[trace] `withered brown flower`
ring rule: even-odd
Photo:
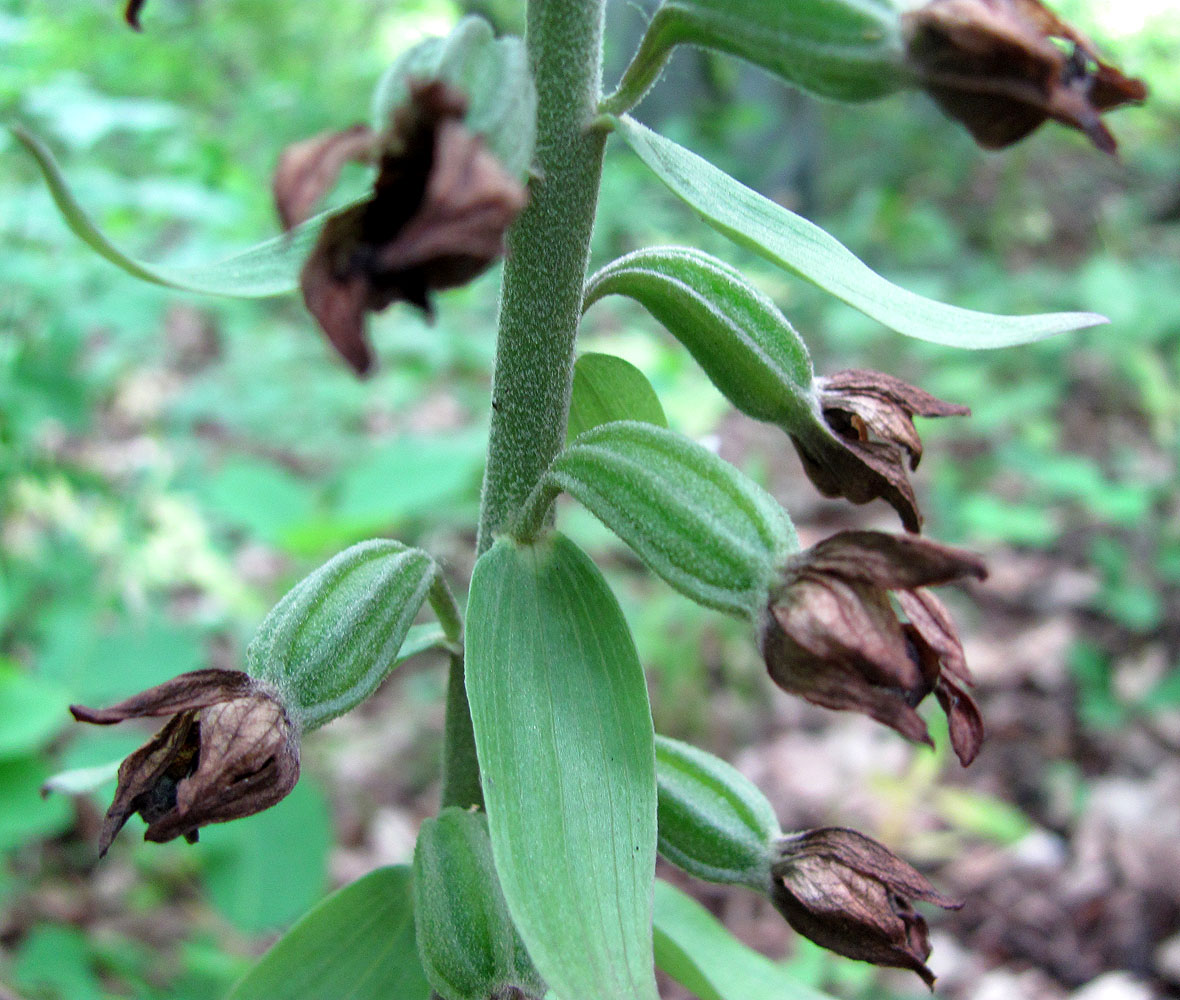
[[[824,422],[797,429],[790,435],[809,478],[825,497],[843,497],[858,505],[880,498],[895,508],[907,530],[918,532],[922,520],[908,473],[917,468],[922,455],[922,443],[913,423],[913,416],[936,417],[971,414],[969,408],[943,401],[893,376],[866,370],[847,370],[814,379]]]
[[[838,534],[788,559],[763,615],[759,644],[771,677],[780,688],[827,708],[859,711],[891,727],[911,740],[930,744],[927,727],[914,708],[932,691],[948,716],[952,747],[964,767],[976,757],[983,738],[983,722],[966,688],[971,682],[958,635],[943,604],[924,588],[972,576],[983,580],[987,573],[981,559],[969,553],[910,536],[895,536],[873,531],[849,531]],[[909,621],[901,622],[890,601],[891,590]]]
[[[1049,118],[1085,133],[1097,147],[1108,153],[1116,152],[1117,142],[1101,120],[1102,113],[1129,103],[1142,102],[1148,94],[1145,85],[1100,60],[1092,43],[1037,0],[933,0],[904,14],[908,64],[918,81],[949,116],[961,122],[984,148],[1001,148],[1021,140]]]
[[[115,797],[106,815],[100,837],[100,857],[132,814],[137,813],[149,824],[144,839],[160,843],[180,836],[195,843],[199,826],[245,817],[274,805],[292,790],[299,775],[299,749],[296,731],[279,697],[270,689],[241,671],[206,669],[186,673],[105,709],[70,706],[77,720],[105,726],[133,718],[173,716],[155,736],[121,763]]]
[[[926,921],[913,908],[911,900],[933,903],[944,908],[957,909],[961,904],[937,892],[925,877],[876,841],[850,829],[832,827],[816,829],[785,837],[778,842],[772,868],[771,901],[795,931],[837,954],[879,965],[913,970],[932,988],[935,978],[925,963],[931,952]]]
[[[467,100],[444,82],[412,83],[408,103],[397,113],[391,132],[382,138],[379,172],[371,199],[329,218],[300,276],[304,301],[338,351],[360,375],[367,371],[373,359],[363,333],[365,312],[382,310],[395,301],[406,301],[431,314],[430,292],[466,284],[503,255],[505,232],[528,201],[524,187],[504,169],[479,136],[469,133],[462,123]]]

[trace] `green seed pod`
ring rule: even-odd
[[[451,807],[421,825],[413,862],[415,924],[421,962],[434,991],[447,1000],[486,1000],[503,997],[540,998],[546,991],[512,922],[495,870],[485,814]]]
[[[620,421],[604,424],[582,433],[554,460],[529,499],[513,532],[519,539],[530,539],[543,529],[545,513],[557,495],[564,491],[579,501],[630,546],[647,565],[681,593],[702,605],[752,620],[760,614],[785,557],[799,548],[789,516],[774,498],[729,463],[683,435],[645,423]]]
[[[687,348],[716,387],[742,412],[755,419],[781,425],[813,422],[819,418],[812,363],[805,343],[776,305],[728,264],[694,248],[670,246],[643,249],[618,258],[593,275],[587,285],[583,308],[610,294],[625,295],[640,303]]]
[[[818,96],[843,101],[862,101],[882,97],[908,84],[900,9],[893,0],[664,0],[652,19],[642,41],[615,94],[605,100],[603,109],[615,114],[633,107],[658,77],[672,49],[679,44],[691,44],[735,55]]]
[[[397,663],[398,652],[425,599],[443,585],[436,564],[428,553],[391,540],[377,539],[353,545],[304,578],[282,598],[265,619],[247,650],[247,673],[274,686],[300,729],[316,728],[365,701]]]
[[[695,877],[715,883],[744,885],[763,893],[767,890],[775,842],[783,835],[774,810],[761,791],[728,763],[693,746],[664,737],[657,737],[656,750],[658,797],[658,849],[661,856]]]

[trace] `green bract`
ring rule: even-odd
[[[426,39],[400,55],[383,75],[374,93],[373,110],[374,127],[380,132],[390,124],[390,115],[408,99],[410,81],[439,79],[451,84],[468,98],[469,104],[463,123],[469,131],[483,136],[492,152],[509,173],[520,178],[528,173],[533,155],[536,130],[536,93],[522,39],[511,37],[496,39],[488,23],[475,16],[463,19],[448,36]]]
[[[613,112],[632,108],[656,79],[675,45],[691,44],[726,52],[755,64],[816,95],[844,101],[860,101],[881,97],[898,89],[908,81],[903,62],[904,49],[899,12],[893,0],[664,0],[652,19],[639,47],[615,94],[605,100],[604,108]]]
[[[698,603],[741,617],[755,617],[765,604],[769,588],[784,558],[799,547],[787,513],[768,493],[727,462],[681,434],[640,422],[617,422],[599,426],[579,436],[552,462],[527,504],[516,532],[525,539],[538,531],[553,500],[563,491],[572,495],[617,534],[654,571],[680,592]]]
[[[742,412],[761,421],[788,425],[820,418],[812,387],[813,371],[806,345],[771,300],[748,283],[738,271],[700,250],[678,247],[659,247],[636,251],[610,263],[590,278],[585,295],[585,308],[609,294],[627,295],[639,302],[687,348],[720,391]]]
[[[659,853],[666,859],[696,877],[715,883],[740,884],[765,893],[770,882],[770,867],[774,841],[783,835],[774,810],[759,789],[728,763],[689,744],[657,736],[656,752],[658,799]]]
[[[445,615],[448,601],[435,561],[425,552],[391,540],[376,539],[352,546],[297,583],[268,614],[247,650],[247,673],[275,685],[295,723],[305,729],[318,726],[362,703],[399,662],[399,653],[415,618],[428,596]]]
[[[552,534],[529,546],[502,539],[480,558],[473,574],[469,601],[466,681],[496,870],[513,919],[539,972],[561,1000],[657,1000],[651,944],[651,912],[656,844],[656,796],[652,723],[644,675],[622,611],[594,563],[567,538]]]
[[[666,427],[667,420],[657,395],[643,372],[622,358],[609,354],[589,352],[579,355],[574,367],[566,440],[571,440],[582,432],[605,423],[623,420],[635,420]]]
[[[419,953],[428,979],[439,995],[451,1000],[486,1000],[514,986],[528,997],[541,997],[546,991],[514,927],[496,875],[485,814],[451,807],[422,823],[414,856],[414,912]]]

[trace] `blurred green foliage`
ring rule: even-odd
[[[32,166],[0,133],[0,750],[0,941],[0,978],[36,1000],[110,996],[204,1000],[225,991],[265,932],[289,923],[328,887],[329,807],[311,765],[295,793],[277,809],[202,834],[201,844],[145,848],[129,828],[104,863],[134,870],[120,901],[127,921],[105,921],[100,872],[81,916],[30,902],[77,889],[94,870],[93,844],[77,838],[109,802],[110,784],[79,804],[37,792],[51,772],[114,761],[142,742],[143,733],[72,731],[65,705],[105,703],[199,665],[236,664],[253,628],[287,585],[345,544],[380,533],[452,553],[475,522],[493,343],[497,274],[444,297],[435,325],[396,308],[373,323],[381,371],[361,385],[337,362],[295,300],[230,304],[177,295],[132,281],[78,244],[57,218]],[[1000,312],[1087,308],[1111,315],[1110,327],[988,355],[907,341],[731,247],[684,212],[621,146],[607,161],[594,262],[651,242],[689,242],[731,260],[774,298],[810,342],[818,367],[881,367],[974,408],[972,421],[923,428],[939,458],[920,477],[932,536],[954,543],[1048,550],[1097,581],[1084,613],[1098,625],[1069,656],[1083,724],[1101,729],[1180,704],[1180,295],[1180,15],[1150,0],[1062,0],[1056,5],[1154,90],[1150,106],[1114,117],[1123,158],[1103,160],[1077,136],[1048,130],[1003,155],[984,155],[919,97],[850,109],[810,102],[729,61],[682,51],[640,115],[747,182],[812,217],[896,282],[957,304]],[[267,177],[284,144],[367,117],[371,86],[394,53],[472,8],[516,30],[522,5],[514,0],[351,0],[324,7],[273,0],[153,0],[141,36],[124,29],[114,0],[0,1],[0,115],[26,122],[51,142],[80,197],[118,241],[143,254],[178,261],[215,258],[275,232]],[[760,669],[744,631],[642,579],[592,518],[569,510],[567,530],[604,554],[623,592],[649,596],[624,602],[652,674],[659,728],[684,734],[707,727],[719,708],[699,696],[722,677],[730,704],[755,703]],[[636,308],[609,302],[591,312],[584,347],[622,354],[648,374],[674,427],[711,433],[726,406],[689,359]],[[1019,814],[963,797],[945,805],[951,825],[1006,843],[1022,830]],[[817,985],[844,977],[845,994],[865,993],[870,980],[803,944],[792,967]],[[629,4],[611,9],[613,70],[622,68],[640,19]],[[1167,668],[1139,691],[1118,683],[1121,663],[1155,649]],[[144,934],[161,900],[185,898],[185,926]],[[750,454],[751,473],[771,479],[780,453]],[[341,200],[364,184],[360,170],[345,175]]]

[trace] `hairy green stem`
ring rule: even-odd
[[[509,253],[504,273],[492,399],[492,415],[477,545],[480,555],[491,546],[495,533],[510,522],[564,442],[571,389],[575,338],[581,312],[581,299],[597,200],[606,132],[595,123],[601,88],[601,55],[604,0],[528,0],[526,42],[538,93],[537,148],[538,178],[530,187],[530,202],[508,236]],[[481,803],[469,711],[459,662],[451,671],[448,693],[443,805]]]

